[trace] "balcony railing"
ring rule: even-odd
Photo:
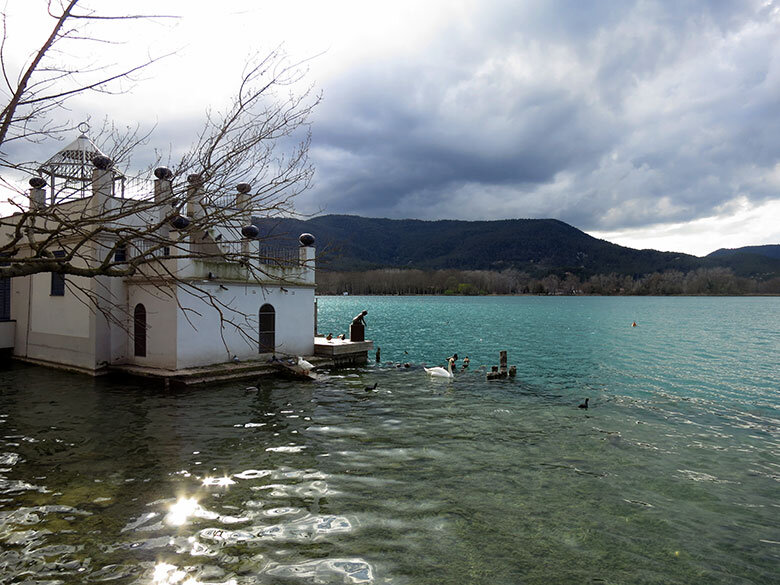
[[[268,246],[261,246],[259,250],[259,260],[261,264],[277,265],[282,266],[300,266],[299,250],[296,248],[274,247]]]
[[[133,240],[126,250],[126,254],[128,258],[134,258],[151,255],[160,258],[166,258],[170,256],[171,252],[170,246],[161,246],[160,241],[142,240]]]
[[[298,248],[275,246],[260,246],[256,256],[257,261],[261,264],[285,267],[296,267],[301,265]],[[133,240],[126,248],[124,256],[128,259],[151,255],[158,258],[166,258],[177,255],[176,249],[170,246],[161,246],[159,241],[147,240]],[[214,254],[212,259],[218,261],[222,258],[226,262],[236,261],[243,256],[242,242],[227,241],[229,242],[218,242],[219,254]],[[117,251],[117,261],[122,252]]]

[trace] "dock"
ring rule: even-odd
[[[290,369],[283,358],[275,360],[273,354],[260,354],[256,360],[223,363],[206,366],[171,370],[160,368],[126,364],[107,366],[105,374],[117,376],[130,376],[154,380],[167,387],[182,387],[221,382],[257,379],[258,377],[275,375],[290,376]],[[374,346],[372,341],[353,342],[336,338],[328,340],[324,337],[315,337],[314,356],[301,356],[318,368],[333,368],[357,366],[367,364],[367,353]]]
[[[368,357],[368,351],[373,348],[373,341],[369,340],[361,341],[353,341],[349,339],[345,339],[333,338],[329,340],[323,336],[316,336],[314,344],[315,352],[315,356],[321,358],[331,361],[335,367],[347,367],[363,365],[367,363]]]
[[[279,374],[282,370],[277,361],[273,362],[268,359],[259,359],[243,361],[238,363],[225,363],[206,366],[173,370],[126,364],[108,366],[106,374],[110,376],[129,376],[153,380],[160,383],[166,387],[173,386],[192,386],[201,384],[254,379],[263,376]],[[314,356],[305,357],[317,367],[326,367],[330,365],[326,360],[317,360]]]

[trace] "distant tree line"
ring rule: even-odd
[[[550,274],[541,278],[532,277],[526,272],[510,269],[499,271],[473,270],[453,270],[383,269],[355,272],[317,271],[317,293],[322,294],[395,295],[478,295],[501,294],[580,295],[727,295],[780,294],[780,278],[776,277],[766,280],[736,276],[730,268],[698,268],[686,273],[675,270],[636,276],[614,274],[599,274],[584,278],[568,272],[561,275]]]

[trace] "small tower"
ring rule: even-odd
[[[109,158],[88,138],[89,125],[83,121],[78,127],[81,133],[77,139],[58,152],[40,166],[38,170],[39,174],[46,179],[50,189],[51,205],[92,195],[93,171],[96,165],[92,162],[98,157]],[[112,177],[111,184],[111,195],[124,197],[124,175],[111,168]]]

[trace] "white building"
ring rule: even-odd
[[[315,318],[314,237],[303,234],[299,248],[274,252],[272,262],[253,233],[242,235],[242,226],[249,226],[251,210],[240,208],[248,197],[249,185],[241,185],[232,199],[233,211],[224,222],[205,230],[189,229],[184,224],[198,225],[196,216],[207,208],[188,203],[186,215],[180,216],[179,223],[162,222],[160,208],[133,198],[124,198],[124,179],[84,134],[41,167],[43,176],[30,179],[30,208],[45,209],[43,224],[54,231],[74,218],[106,217],[126,227],[136,225],[139,236],[128,247],[118,248],[108,229],[82,246],[72,265],[88,267],[112,255],[113,262],[129,261],[155,247],[155,259],[130,276],[76,276],[44,273],[0,279],[0,348],[11,348],[14,357],[98,374],[111,365],[127,364],[174,370],[241,360],[265,360],[272,355],[314,355]],[[68,254],[85,234],[64,229],[59,237],[50,238],[45,250],[55,256]],[[155,170],[154,199],[163,201],[172,194],[171,172],[163,168]],[[0,219],[0,246],[14,237],[17,224],[31,220],[19,213]],[[21,239],[13,255],[2,260],[31,256],[33,247]],[[148,225],[156,226],[151,238],[143,235]],[[171,246],[159,246],[165,239],[176,243]],[[190,189],[198,189],[197,182],[191,177]],[[45,236],[37,233],[36,242]]]

